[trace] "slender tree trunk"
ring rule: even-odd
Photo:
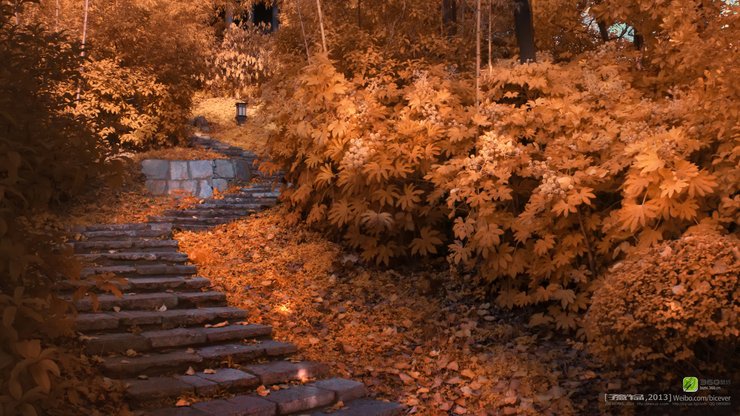
[[[489,0],[488,17],[488,63],[489,73],[492,72],[492,16],[493,0]]]
[[[59,32],[59,24],[60,4],[60,0],[56,0],[55,3],[55,23],[54,28],[55,32]]]
[[[515,0],[514,8],[515,26],[516,37],[520,52],[520,62],[523,63],[536,61],[536,49],[534,39],[534,31],[532,19],[532,14],[529,0]]]
[[[231,1],[227,1],[226,5],[225,6],[224,16],[225,30],[228,30],[230,28],[234,21],[234,5]]]
[[[280,23],[279,20],[279,2],[276,0],[273,3],[271,10],[272,14],[271,19],[271,32],[276,32],[279,28]]]
[[[634,47],[638,50],[642,50],[644,43],[644,37],[636,30],[638,29],[633,29],[633,39]]]
[[[322,43],[322,48],[324,53],[328,52],[327,48],[325,34],[323,16],[321,6],[321,2],[320,0],[316,0],[319,20],[320,28]]]
[[[481,0],[477,0],[476,9],[476,108],[479,108],[480,100],[480,79],[481,57]]]
[[[457,4],[456,0],[442,0],[442,18],[443,30],[445,35],[450,37],[455,35],[457,31]]]
[[[83,26],[81,44],[82,49],[81,52],[81,57],[85,58],[86,54],[86,43],[88,20],[89,4],[89,0],[85,0],[84,3]],[[79,101],[81,93],[81,84],[80,84],[77,91],[76,100]]]
[[[306,35],[305,28],[300,8],[300,0],[296,0],[296,6],[297,12],[299,19],[300,24],[306,53],[307,59],[310,63],[310,55],[309,48]]]
[[[362,29],[362,0],[358,0],[357,10],[358,28]]]
[[[81,44],[82,47],[81,56],[84,57],[86,53],[86,44],[87,30],[88,22],[89,4],[89,0],[85,0],[84,3],[83,26]]]
[[[605,22],[604,22],[600,20],[596,22],[599,30],[600,36],[603,42],[608,42],[610,39],[608,28]]]

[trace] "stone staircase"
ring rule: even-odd
[[[290,414],[387,416],[401,414],[401,405],[367,398],[367,392],[362,382],[330,377],[330,369],[322,363],[291,359],[297,349],[295,345],[273,339],[271,326],[250,324],[247,312],[227,305],[225,294],[211,289],[209,279],[197,276],[197,268],[188,262],[187,255],[178,251],[178,244],[172,237],[172,229],[202,230],[231,221],[275,204],[277,196],[269,187],[257,185],[220,199],[208,199],[191,209],[166,212],[163,216],[152,217],[148,223],[95,225],[76,229],[76,237],[72,244],[76,253],[87,265],[81,275],[91,277],[104,273],[114,273],[122,278],[122,297],[99,295],[95,304],[89,296],[74,302],[79,312],[76,323],[87,354],[97,356],[103,374],[124,384],[129,405],[136,415],[173,416],[285,415]],[[70,301],[75,282],[63,282],[59,289]],[[189,397],[191,405],[176,407],[176,400],[182,396]]]

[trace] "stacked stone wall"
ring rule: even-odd
[[[215,188],[221,192],[225,191],[231,183],[250,180],[250,161],[243,159],[191,160],[176,160],[148,159],[141,162],[142,172],[146,177],[146,188],[152,195],[173,195],[188,194],[203,198],[208,198],[212,196]]]

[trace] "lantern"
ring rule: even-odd
[[[245,102],[237,102],[236,105],[236,121],[238,125],[240,125],[244,123],[247,119],[247,103]]]

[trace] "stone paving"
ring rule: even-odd
[[[77,330],[82,333],[87,354],[100,357],[100,368],[104,375],[124,384],[129,405],[136,415],[175,416],[283,415],[300,414],[350,416],[390,416],[402,413],[401,405],[368,398],[364,384],[350,380],[331,377],[331,369],[322,363],[296,360],[290,358],[297,350],[295,345],[273,339],[271,326],[250,324],[247,312],[227,305],[224,293],[211,289],[209,280],[198,276],[196,266],[189,264],[187,255],[178,251],[178,246],[172,235],[173,229],[205,230],[275,204],[277,194],[266,186],[256,185],[222,199],[208,199],[190,210],[170,211],[141,224],[101,224],[76,229],[76,239],[72,244],[78,256],[88,263],[82,275],[114,273],[124,278],[123,296],[100,295],[96,309],[89,298],[75,301],[78,309]],[[178,396],[194,397],[189,406],[175,406]],[[69,292],[74,286],[69,282],[62,290]],[[345,406],[333,406],[341,400]]]

